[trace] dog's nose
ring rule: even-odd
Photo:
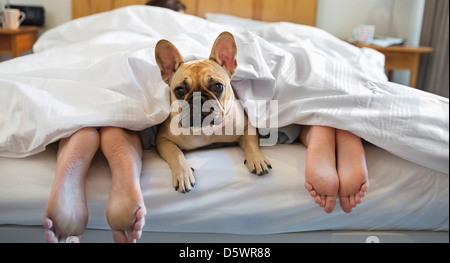
[[[212,99],[206,96],[202,94],[203,95],[197,94],[199,95],[195,94],[195,95],[191,97],[188,99],[188,103],[189,103],[195,108],[203,109],[203,107],[205,104],[206,103]],[[207,112],[208,114],[211,112]]]
[[[201,113],[203,117],[207,117],[209,115],[214,112],[214,108],[211,107],[209,112],[207,111],[202,111],[202,113]]]

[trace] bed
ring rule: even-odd
[[[274,1],[240,1],[238,10],[222,1],[187,1],[189,16],[159,8],[125,5],[141,3],[130,1],[92,1],[72,0],[74,17],[81,17],[45,33],[34,46],[34,54],[0,64],[0,85],[2,89],[0,147],[0,242],[44,242],[44,236],[41,224],[55,171],[57,141],[83,127],[118,126],[134,130],[140,130],[163,121],[169,112],[167,89],[161,79],[152,55],[157,39],[166,38],[176,44],[187,60],[208,57],[211,43],[221,31],[230,31],[235,35],[239,50],[245,50],[238,55],[239,67],[233,82],[236,93],[247,107],[247,112],[258,128],[275,129],[289,124],[327,125],[351,131],[364,139],[370,188],[362,203],[350,214],[344,213],[338,206],[332,214],[326,214],[313,201],[303,186],[306,148],[299,143],[263,146],[262,151],[270,160],[274,169],[264,177],[252,176],[243,164],[243,152],[237,147],[206,149],[187,152],[186,157],[194,169],[198,183],[191,193],[183,195],[173,191],[169,166],[152,149],[144,152],[141,185],[148,212],[142,242],[363,242],[376,240],[382,242],[448,242],[449,218],[448,141],[448,99],[388,82],[383,70],[383,57],[376,51],[353,47],[316,28],[299,24],[267,22],[281,20],[282,8],[272,13]],[[105,216],[111,176],[104,156],[98,151],[88,174],[87,187],[89,222],[83,242],[113,242]],[[314,25],[317,1],[286,1],[290,13],[294,7]],[[258,109],[270,101],[276,101],[275,110],[264,115]],[[291,91],[300,88],[303,92],[299,94]]]

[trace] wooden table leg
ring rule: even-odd
[[[416,53],[411,55],[412,59],[412,63],[413,62],[410,69],[411,74],[410,79],[410,86],[414,88],[416,87],[417,78],[418,74],[419,64],[420,58],[420,54],[418,53]]]
[[[11,40],[12,40],[12,51],[11,53],[13,58],[19,57],[20,55],[20,53],[17,46],[17,37],[15,36],[13,36]]]

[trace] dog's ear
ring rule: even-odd
[[[156,61],[161,71],[161,75],[163,80],[168,84],[169,84],[171,78],[180,66],[184,62],[183,58],[176,47],[170,42],[166,40],[160,40],[157,44],[155,48],[155,55]]]
[[[230,32],[224,32],[219,35],[214,44],[210,55],[210,59],[215,61],[226,69],[230,73],[230,77],[234,74],[237,67],[237,62],[236,58],[237,52],[237,48],[234,37]]]

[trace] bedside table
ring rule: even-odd
[[[359,47],[366,47],[374,49],[384,54],[385,56],[385,67],[388,71],[388,76],[390,80],[392,71],[393,70],[407,70],[411,71],[410,82],[410,87],[415,87],[417,79],[418,71],[420,60],[420,54],[433,52],[433,48],[420,46],[419,47],[407,46],[392,46],[384,47],[372,45],[356,43],[355,41],[350,43]]]
[[[20,53],[26,51],[31,50],[38,37],[38,31],[41,27],[33,26],[22,26],[15,30],[0,28],[0,53],[5,54],[12,54],[13,58],[18,57]]]

